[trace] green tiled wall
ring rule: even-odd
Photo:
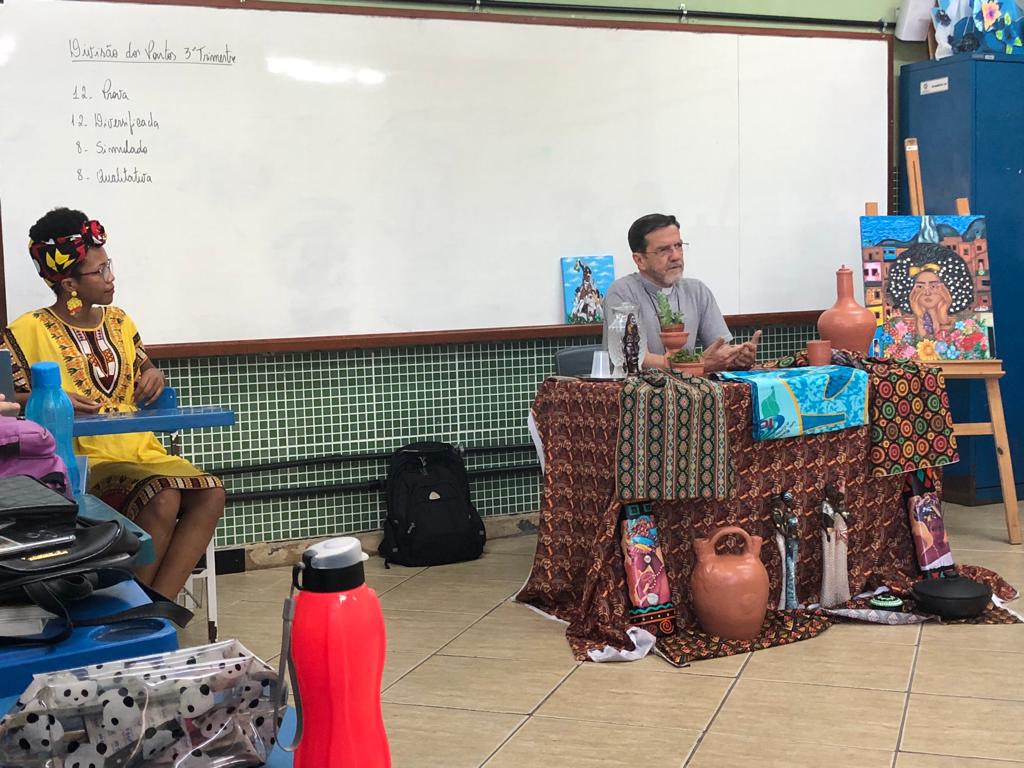
[[[343,454],[385,453],[413,440],[436,439],[482,449],[530,443],[525,418],[539,383],[554,371],[554,354],[559,347],[595,343],[587,337],[315,353],[267,354],[158,361],[184,405],[215,404],[235,410],[238,424],[231,429],[190,430],[181,436],[182,453],[201,466],[211,469]],[[231,502],[217,534],[217,546],[228,547],[252,543],[366,531],[380,527],[384,500],[379,492],[348,492],[328,495]],[[224,477],[228,490],[239,492],[375,480],[385,473],[385,459],[317,465]],[[472,482],[473,499],[482,516],[533,511],[539,508],[539,472],[477,477]],[[763,360],[801,349],[814,332],[812,325],[766,327],[759,352]],[[469,470],[530,463],[537,459],[531,448],[510,452],[473,452],[466,457]],[[749,338],[754,329],[733,329],[739,341]]]

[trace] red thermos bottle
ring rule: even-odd
[[[381,713],[380,692],[385,655],[385,625],[376,592],[366,585],[360,543],[356,538],[340,537],[310,546],[303,554],[303,568],[296,567],[293,578],[297,589],[291,635],[291,654],[297,686],[296,699],[301,712],[302,732],[294,760],[294,768],[391,768],[388,742]]]

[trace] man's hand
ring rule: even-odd
[[[719,338],[712,344],[705,349],[703,353],[703,359],[705,366],[705,372],[711,372],[727,370],[733,367],[735,357],[738,355],[742,348],[741,346],[727,345],[723,338]]]
[[[87,414],[94,414],[99,411],[100,405],[97,401],[91,400],[75,392],[65,391],[71,401],[75,412]]]
[[[135,402],[142,405],[150,405],[158,399],[165,387],[165,376],[156,366],[151,366],[143,370],[136,383],[135,388]]]
[[[761,330],[757,330],[751,339],[738,347],[739,351],[734,358],[732,363],[733,369],[746,370],[752,367],[756,362],[756,355],[759,342],[762,334]]]

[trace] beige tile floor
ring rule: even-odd
[[[368,582],[379,593],[388,630],[388,651],[383,683],[383,710],[396,768],[504,768],[620,766],[725,768],[735,766],[898,768],[995,768],[1024,763],[1024,626],[837,626],[809,641],[746,655],[695,663],[678,671],[654,656],[629,664],[579,664],[571,657],[562,626],[510,601],[530,571],[535,537],[492,540],[484,557],[475,562],[428,569],[384,568],[377,557],[367,562]],[[288,568],[222,576],[219,580],[222,637],[237,637],[265,660],[276,661],[280,648],[280,605],[289,588]],[[946,505],[947,524],[958,561],[995,568],[1017,586],[1024,587],[1024,548],[1006,545],[1001,507],[966,508]],[[201,621],[183,635],[182,644],[202,643]],[[1024,599],[1011,606],[1024,613]]]

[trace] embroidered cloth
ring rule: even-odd
[[[620,500],[723,499],[728,497],[732,482],[728,435],[722,386],[703,377],[674,377],[656,368],[627,379],[622,387],[617,447],[617,495]]]

